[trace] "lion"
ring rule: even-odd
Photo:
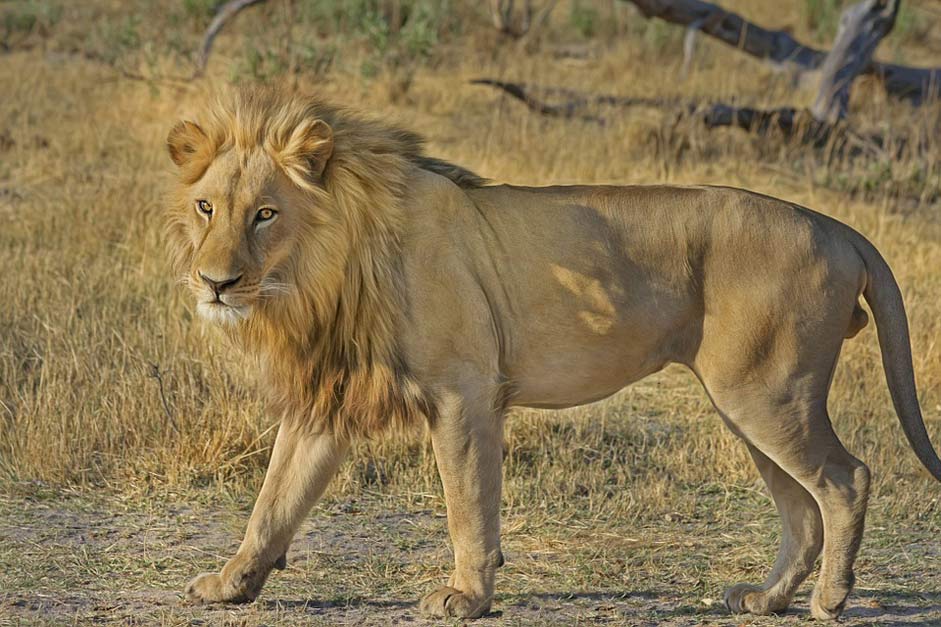
[[[784,533],[777,559],[763,584],[735,584],[724,596],[731,612],[776,613],[784,610],[822,552],[822,565],[810,604],[815,619],[838,618],[854,583],[853,566],[863,531],[870,480],[869,468],[845,449],[831,427],[826,400],[842,343],[865,327],[869,318],[858,300],[864,296],[875,319],[889,389],[902,428],[920,462],[941,481],[941,463],[929,440],[917,399],[906,314],[898,285],[882,256],[861,234],[833,219],[792,203],[740,189],[708,186],[579,186],[538,188],[491,184],[467,170],[424,154],[420,136],[318,99],[266,89],[247,89],[208,105],[201,122],[181,121],[170,131],[166,144],[180,174],[166,222],[173,266],[191,288],[199,314],[256,363],[273,417],[280,421],[267,472],[240,548],[218,573],[200,574],[184,590],[192,603],[254,601],[272,569],[284,569],[291,537],[332,478],[354,439],[427,423],[444,491],[455,564],[450,580],[419,601],[423,613],[472,619],[490,611],[496,570],[504,561],[499,540],[503,419],[510,407],[565,408],[597,401],[670,364],[683,364],[696,375],[723,420],[746,445],[778,508]]]

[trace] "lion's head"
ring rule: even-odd
[[[276,404],[331,419],[342,410],[358,413],[361,426],[395,420],[396,404],[402,414],[413,412],[416,394],[409,390],[406,368],[396,346],[395,330],[401,315],[401,271],[398,250],[403,219],[402,201],[416,167],[439,173],[462,185],[478,185],[481,180],[465,170],[423,155],[419,136],[310,98],[290,96],[272,89],[243,90],[208,106],[200,120],[179,122],[166,139],[171,158],[180,170],[168,215],[168,241],[176,272],[194,293],[200,317],[223,325],[232,337],[263,360]],[[371,426],[344,427],[348,430],[369,431]]]
[[[251,99],[244,96],[229,106],[219,102],[202,125],[187,121],[174,126],[167,139],[170,156],[180,169],[180,182],[170,220],[170,233],[178,270],[195,295],[198,313],[207,320],[231,325],[250,319],[254,313],[280,297],[296,293],[299,282],[336,283],[338,276],[328,276],[347,252],[342,216],[336,215],[336,206],[325,192],[324,170],[333,152],[334,138],[330,124],[300,107],[261,111]]]
[[[167,141],[170,156],[179,169],[179,182],[169,215],[169,239],[177,271],[195,294],[199,314],[212,321],[235,324],[291,295],[326,324],[349,271],[388,273],[386,254],[395,241],[400,217],[399,201],[405,190],[410,169],[418,167],[437,172],[463,185],[477,185],[481,180],[464,169],[421,155],[422,140],[414,134],[329,105],[312,98],[293,97],[272,89],[243,90],[209,105],[201,122],[181,121],[170,131]],[[361,289],[378,288],[367,275]],[[358,266],[367,255],[374,267]]]

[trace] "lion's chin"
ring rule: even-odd
[[[245,305],[235,306],[217,302],[200,302],[197,306],[197,312],[199,316],[208,322],[224,326],[229,326],[234,325],[248,317],[250,313],[250,307]]]

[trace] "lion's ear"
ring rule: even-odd
[[[210,141],[205,133],[197,124],[187,121],[181,121],[172,128],[167,137],[167,145],[170,156],[176,165],[182,168],[188,166],[196,158],[208,151]]]
[[[302,122],[293,131],[284,146],[280,148],[278,158],[280,163],[290,178],[302,184],[311,180],[319,180],[322,176],[327,164],[333,153],[334,143],[333,132],[330,126],[322,120],[311,120]]]

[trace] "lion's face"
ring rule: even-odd
[[[239,154],[231,151],[214,160],[202,178],[189,188],[191,213],[189,231],[194,253],[186,279],[197,300],[197,311],[202,317],[215,322],[230,323],[248,317],[259,299],[272,298],[291,289],[284,275],[278,271],[281,262],[290,256],[298,226],[298,214],[291,208],[299,204],[292,197],[292,187],[267,155],[258,150],[242,163]]]
[[[185,249],[182,281],[188,285],[196,298],[198,314],[208,321],[230,325],[249,318],[257,308],[295,290],[292,262],[300,235],[312,226],[309,192],[312,163],[309,156],[297,159],[294,172],[285,151],[272,146],[243,150],[233,147],[222,150],[212,148],[207,137],[196,124],[184,123],[175,128],[168,139],[171,156],[181,168],[185,181],[179,192],[173,220],[173,236],[182,241],[175,244]]]

